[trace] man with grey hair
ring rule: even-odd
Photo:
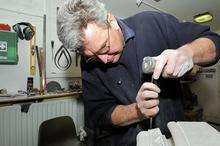
[[[181,87],[179,78],[192,69],[194,64],[205,66],[215,64],[219,58],[220,38],[217,34],[211,32],[209,27],[187,22],[180,22],[174,17],[168,14],[156,12],[143,12],[135,15],[123,20],[117,18],[111,13],[106,10],[104,4],[96,0],[70,0],[61,6],[58,13],[58,34],[59,38],[65,47],[79,52],[83,56],[81,62],[83,89],[83,98],[85,110],[85,121],[88,128],[92,129],[94,136],[93,142],[97,146],[136,146],[136,135],[142,130],[147,130],[149,127],[149,118],[154,117],[154,126],[159,127],[164,134],[169,138],[170,134],[166,125],[170,121],[183,120],[183,111]],[[142,74],[141,66],[144,56],[152,56],[156,61],[156,65],[152,77],[158,82],[158,86],[150,82],[151,76]]]

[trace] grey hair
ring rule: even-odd
[[[59,8],[57,18],[57,32],[59,40],[63,43],[64,47],[65,47],[74,51],[81,52],[83,47],[83,34],[82,29],[87,27],[88,22],[96,22],[97,24],[106,25],[107,14],[107,10],[105,7],[105,5],[97,0],[69,0],[66,2]]]

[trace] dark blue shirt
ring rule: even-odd
[[[123,20],[117,20],[123,32],[125,43],[123,52],[118,62],[114,64],[104,64],[97,62],[86,63],[83,58],[81,63],[83,83],[83,96],[85,111],[85,116],[86,126],[94,130],[96,136],[105,133],[104,142],[101,140],[95,144],[96,146],[100,145],[111,146],[136,146],[136,135],[142,130],[148,130],[150,121],[146,120],[123,127],[113,125],[111,121],[111,113],[117,105],[127,105],[136,102],[136,96],[139,89],[143,82],[150,81],[151,76],[142,74],[141,67],[142,61],[145,56],[156,56],[162,53],[166,49],[176,49],[187,43],[189,43],[200,37],[210,38],[215,44],[216,48],[220,48],[220,37],[216,34],[210,31],[209,27],[187,22],[181,23],[174,17],[168,14],[153,12],[143,12]],[[169,121],[183,120],[183,116],[182,93],[179,79],[166,79],[160,78],[158,82],[161,92],[159,96],[160,102],[159,106],[160,110],[159,114],[154,119],[154,126],[160,128],[163,134],[170,137],[170,134],[166,126]],[[216,63],[219,57],[219,52],[217,49],[217,54],[215,62],[210,62],[210,65]]]

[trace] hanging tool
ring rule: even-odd
[[[42,82],[41,80],[42,84],[42,93],[40,93],[44,95],[45,94],[46,82],[46,58],[45,49],[44,48],[40,48],[40,56],[41,62],[42,76]]]
[[[72,61],[70,53],[62,44],[55,54],[54,59],[55,66],[60,70],[64,71],[68,69],[71,65]]]
[[[38,66],[39,70],[40,84],[40,94],[43,95],[45,94],[45,83],[46,85],[45,80],[45,68],[44,61],[45,63],[44,58],[45,60],[44,54],[45,56],[43,49],[44,48],[38,48],[38,46],[35,47],[37,58]]]
[[[55,41],[51,40],[51,50],[52,62],[54,61],[54,42]]]
[[[34,29],[35,34],[31,40],[30,41],[30,74],[31,76],[35,76],[36,72],[36,62],[35,57],[36,57],[35,53],[36,39],[36,27],[33,26],[33,31]]]
[[[38,46],[35,47],[37,58],[38,66],[40,81],[40,93],[41,93],[43,88],[42,85],[42,73],[41,62],[39,50]]]
[[[75,52],[75,66],[78,67],[78,61],[80,54],[77,52]]]

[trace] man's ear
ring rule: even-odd
[[[112,13],[108,13],[107,20],[112,28],[113,28],[117,30],[119,30],[119,26],[115,17]]]

